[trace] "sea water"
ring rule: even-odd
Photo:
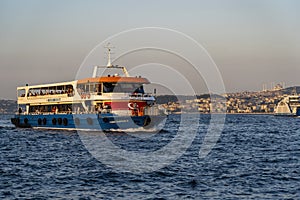
[[[76,131],[56,131],[50,130],[16,129],[10,124],[10,115],[1,115],[0,120],[0,199],[7,199],[300,199],[300,118],[292,118],[276,117],[269,115],[227,115],[225,124],[222,133],[208,155],[203,158],[199,158],[199,152],[209,124],[210,116],[204,115],[200,117],[200,123],[195,127],[196,135],[191,144],[178,159],[160,169],[151,172],[139,173],[124,172],[113,169],[94,157],[87,149]],[[170,115],[164,127],[159,133],[147,137],[141,137],[147,133],[138,132],[136,136],[132,133],[112,132],[105,133],[106,137],[117,146],[125,151],[133,151],[138,153],[153,152],[162,148],[172,141],[178,132],[178,128],[181,120],[180,115]],[[186,124],[184,128],[191,128],[194,124]],[[197,115],[190,115],[191,119]]]

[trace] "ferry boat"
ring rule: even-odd
[[[278,104],[275,109],[275,111],[274,115],[277,116],[287,116],[296,117],[300,117],[300,96],[295,94],[296,95],[290,95],[283,98]]]
[[[163,122],[167,116],[165,109],[156,104],[155,96],[144,91],[144,84],[151,84],[147,79],[140,76],[136,77],[130,77],[125,67],[111,64],[110,59],[110,49],[108,49],[108,62],[107,66],[95,66],[92,77],[73,81],[49,84],[33,85],[27,85],[17,88],[17,95],[18,111],[10,121],[17,127],[24,128],[32,128],[82,130],[123,130],[135,128],[144,129],[155,128]],[[100,68],[113,71],[120,70],[123,75],[115,74],[109,74],[98,77],[97,72]]]

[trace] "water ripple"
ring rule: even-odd
[[[199,159],[198,154],[210,120],[209,115],[203,115],[200,119],[198,134],[191,146],[180,158],[170,165],[158,171],[144,174],[116,173],[95,159],[85,148],[76,132],[68,131],[43,131],[28,129],[16,129],[11,126],[7,116],[3,116],[0,120],[0,199],[7,199],[300,199],[300,138],[299,119],[289,118],[276,118],[272,116],[240,115],[228,115],[223,133],[211,153],[203,159]],[[174,114],[160,133],[150,138],[145,139],[131,136],[123,133],[114,134],[106,133],[109,139],[117,145],[124,149],[139,152],[149,152],[157,150],[172,140],[177,133],[180,116]]]

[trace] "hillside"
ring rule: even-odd
[[[294,87],[290,87],[280,90],[284,93],[282,94],[291,94],[295,93],[300,94],[300,86],[296,86]]]

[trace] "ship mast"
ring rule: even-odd
[[[105,66],[94,66],[94,69],[92,77],[95,78],[97,76],[97,72],[98,68],[112,68],[121,69],[123,72],[125,76],[125,77],[129,77],[129,74],[127,70],[124,66],[112,65],[111,60],[111,49],[115,47],[110,46],[110,43],[109,43],[103,48],[106,48],[108,52],[107,53],[108,58],[107,63],[107,65]]]
[[[108,58],[107,67],[112,67],[111,60],[111,48],[115,48],[111,46],[110,47],[110,43],[108,43],[107,46],[103,47],[106,48],[108,51]]]

